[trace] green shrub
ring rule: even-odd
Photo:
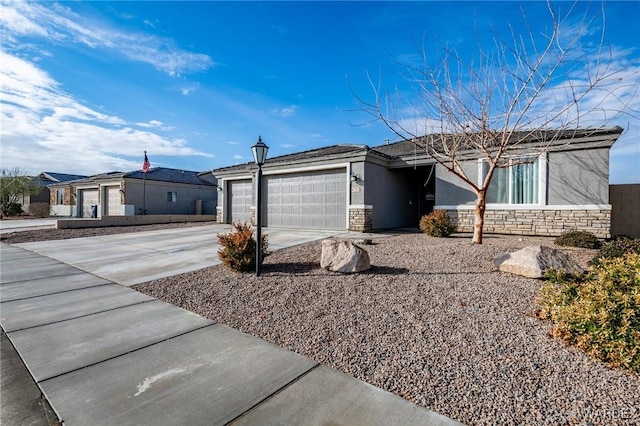
[[[621,257],[628,253],[633,253],[640,254],[640,238],[633,239],[626,237],[621,237],[614,240],[603,243],[598,253],[590,263],[592,265],[598,265],[602,259],[608,259]]]
[[[588,231],[583,231],[574,230],[563,232],[560,236],[555,239],[555,244],[561,246],[565,246],[582,248],[595,249],[599,248],[600,242],[596,236]]]
[[[604,259],[597,265],[591,267],[586,275],[578,277],[571,277],[561,272],[551,272],[538,297],[541,318],[552,320],[552,335],[560,337],[568,344],[575,345],[589,354],[610,364],[615,367],[622,367],[640,373],[640,254],[629,253],[622,257]]]
[[[5,216],[16,216],[20,215],[23,211],[22,210],[22,205],[19,203],[14,202],[10,202],[2,205],[2,214]]]
[[[455,228],[452,224],[446,210],[435,210],[431,213],[423,216],[420,221],[419,227],[422,232],[433,237],[448,237],[453,232]]]
[[[253,236],[253,231],[249,224],[238,223],[232,223],[233,229],[230,233],[218,235],[218,242],[220,246],[218,253],[219,259],[228,267],[236,271],[243,272],[255,270],[256,262],[256,240]],[[261,236],[262,242],[262,261],[268,253],[268,238],[266,234]]]

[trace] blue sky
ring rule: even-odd
[[[141,168],[145,149],[152,165],[202,171],[252,161],[250,148],[260,134],[270,148],[269,157],[341,143],[377,145],[396,138],[380,123],[369,123],[369,117],[359,110],[354,95],[372,98],[367,73],[381,80],[383,88],[411,94],[400,63],[412,63],[416,58],[416,40],[428,50],[444,45],[453,46],[463,55],[472,55],[476,46],[474,24],[482,35],[490,33],[490,24],[502,35],[511,21],[517,31],[522,28],[521,6],[536,34],[549,22],[546,2],[220,2],[17,2],[1,0],[2,47],[0,65],[1,166],[18,167],[33,174],[43,171],[88,174],[117,170],[128,171]],[[606,2],[607,22],[606,40],[616,63],[636,62],[625,69],[625,78],[637,84],[639,79],[640,35],[636,19],[640,14],[640,2]],[[636,112],[605,123],[620,125],[627,130],[611,151],[610,183],[640,182],[640,123]],[[597,21],[584,36],[586,45],[597,43],[601,23]],[[580,1],[576,7],[577,17],[589,5]],[[637,93],[630,103],[637,113],[640,107]],[[555,5],[566,10],[572,3],[560,2]]]

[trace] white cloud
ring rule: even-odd
[[[186,140],[157,133],[164,130],[163,123],[157,120],[151,120],[146,123],[129,123],[120,117],[99,112],[79,102],[70,95],[62,91],[59,84],[34,64],[5,52],[0,52],[0,100],[2,107],[0,111],[0,136],[2,140],[2,165],[22,168],[34,172],[51,170],[53,163],[60,172],[91,174],[112,170],[130,170],[139,167],[138,162],[132,162],[126,158],[140,156],[145,149],[156,155],[189,156],[212,156],[189,147]],[[148,130],[138,130],[132,126],[145,128]]]
[[[242,155],[236,154],[232,156],[234,157],[233,158],[236,160],[240,160],[244,158]]]
[[[293,144],[281,144],[280,146],[283,148],[293,148],[296,146]]]
[[[298,106],[294,105],[290,105],[290,106],[280,109],[278,109],[272,110],[272,113],[281,117],[286,118],[294,116],[297,112]]]
[[[186,96],[195,91],[199,89],[200,86],[199,83],[195,83],[188,86],[184,87],[180,89],[181,93]]]
[[[126,31],[116,28],[105,22],[76,14],[69,8],[56,3],[48,3],[17,1],[5,1],[0,6],[0,23],[3,28],[3,35],[8,43],[17,44],[16,37],[25,36],[35,36],[63,44],[82,44],[91,48],[105,50],[133,61],[146,63],[174,77],[182,73],[204,71],[216,65],[208,55],[190,52],[180,49],[172,39],[140,32]]]

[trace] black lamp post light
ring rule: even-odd
[[[258,167],[256,178],[257,193],[256,196],[256,212],[255,216],[256,222],[256,276],[260,276],[261,263],[262,257],[261,221],[262,199],[261,195],[262,191],[261,187],[262,175],[262,165],[266,162],[267,154],[269,148],[262,140],[260,135],[256,144],[251,147],[255,163]]]

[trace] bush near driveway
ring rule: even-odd
[[[551,272],[539,295],[538,302],[542,307],[540,318],[552,320],[552,335],[563,339],[566,343],[577,346],[589,354],[614,366],[640,372],[640,254],[629,253],[622,257],[602,259],[584,276],[572,277],[560,272]]]
[[[253,230],[249,224],[236,222],[232,224],[234,229],[230,233],[218,235],[218,240],[220,247],[218,254],[219,259],[228,267],[233,270],[240,272],[246,272],[255,270],[256,260],[256,240],[253,236]],[[268,253],[268,239],[267,235],[261,235],[262,244],[261,248],[262,260]]]

